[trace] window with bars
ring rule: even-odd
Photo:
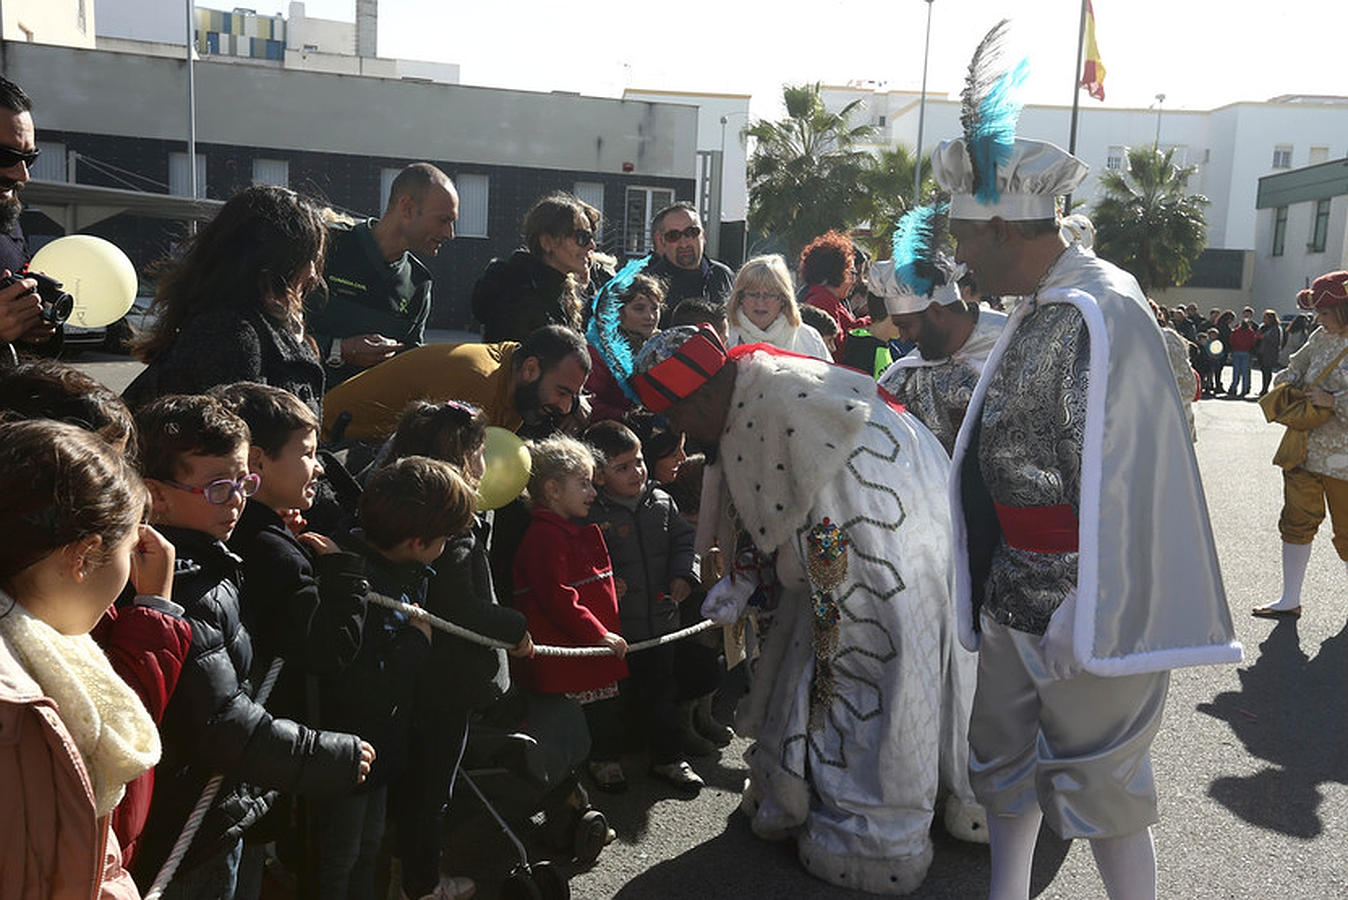
[[[171,152],[169,162],[169,192],[177,196],[191,196],[190,173],[188,166],[188,155],[184,152]],[[207,196],[206,173],[206,155],[198,153],[195,157],[196,197],[203,198]]]
[[[29,170],[30,177],[35,180],[57,182],[68,182],[68,162],[66,144],[59,142],[38,141],[37,146],[42,153]]]
[[[654,249],[650,229],[650,220],[654,213],[674,202],[675,197],[673,189],[645,187],[628,187],[626,193],[624,224],[624,252],[629,256],[645,255]]]
[[[1330,210],[1330,199],[1321,199],[1316,204],[1311,239],[1308,245],[1309,252],[1316,253],[1324,252],[1326,248],[1328,226]]]
[[[453,178],[459,197],[459,207],[458,218],[455,224],[455,233],[459,237],[484,238],[488,236],[489,176],[484,174],[462,173]]]
[[[1111,146],[1108,150],[1106,161],[1106,169],[1113,171],[1122,171],[1126,165],[1126,148],[1121,146]]]
[[[583,182],[579,181],[574,183],[574,195],[580,200],[599,210],[602,214],[604,210],[604,184],[599,182]],[[596,244],[600,249],[604,250],[604,233],[606,224],[605,220],[601,218],[600,224],[595,236]]]
[[[288,167],[288,160],[258,158],[253,160],[252,182],[256,185],[270,185],[282,187],[289,187]]]

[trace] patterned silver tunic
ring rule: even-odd
[[[1080,478],[1088,384],[1089,335],[1079,310],[1068,304],[1051,304],[1032,309],[1017,330],[989,384],[983,409],[979,454],[980,471],[993,501],[1015,507],[1068,505],[1079,514]],[[984,609],[999,623],[1030,633],[1043,634],[1054,611],[1077,582],[1078,553],[1041,553],[1010,547],[1003,537],[993,556]]]
[[[964,360],[949,359],[939,365],[908,368],[896,370],[894,377],[885,385],[898,400],[936,436],[948,454],[952,453],[958,432],[980,374]]]

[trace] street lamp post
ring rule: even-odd
[[[718,164],[718,169],[715,188],[717,217],[721,217],[723,209],[726,135],[726,127],[730,116],[743,116],[747,119],[749,112],[737,110],[721,115],[719,120],[721,128],[720,153]],[[720,222],[718,220],[714,231],[709,232],[709,252],[715,257],[719,252]]]
[[[1162,110],[1162,106],[1166,98],[1166,94],[1158,92],[1155,96],[1157,113],[1156,130],[1154,145],[1154,150],[1159,151],[1159,141],[1161,128]]]
[[[922,83],[920,99],[918,135],[914,163],[915,168],[912,206],[916,206],[920,201],[921,166],[924,132],[926,95],[932,10],[933,0],[925,0],[927,6],[926,39],[925,37]]]

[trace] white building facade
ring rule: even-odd
[[[1348,269],[1348,158],[1340,158],[1259,179],[1253,298],[1258,304],[1288,313],[1295,308],[1295,295],[1321,274]]]

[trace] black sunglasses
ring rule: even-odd
[[[700,236],[702,232],[702,228],[697,225],[691,225],[682,230],[672,229],[664,232],[663,236],[666,243],[676,243],[682,238],[695,239]]]
[[[10,168],[21,162],[30,167],[34,164],[40,155],[41,149],[36,149],[26,152],[7,147],[0,146],[0,168]]]
[[[583,247],[588,246],[595,243],[595,233],[590,230],[582,228],[576,228],[573,233],[573,237],[577,245]]]

